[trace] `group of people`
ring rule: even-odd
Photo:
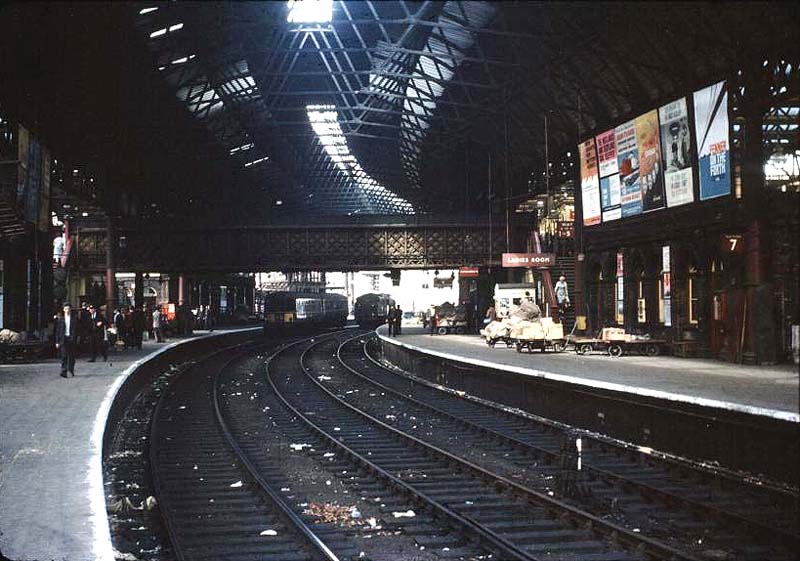
[[[87,362],[96,362],[100,355],[107,362],[110,347],[118,346],[127,349],[141,349],[145,331],[159,343],[166,339],[167,318],[158,305],[151,310],[146,306],[131,306],[115,309],[110,324],[106,318],[105,310],[84,302],[78,310],[73,310],[72,305],[66,302],[55,319],[54,341],[61,360],[61,377],[73,376],[77,356],[84,353],[91,355]],[[214,314],[210,306],[201,306],[197,317],[182,300],[176,308],[176,321],[172,327],[178,336],[191,335],[195,322],[201,328],[213,331],[216,322]]]
[[[402,330],[402,325],[403,311],[399,305],[391,305],[388,311],[386,320],[388,327],[388,332],[389,336],[397,336],[401,334]]]
[[[161,311],[157,308],[151,312],[144,307],[131,307],[115,309],[110,324],[106,318],[105,310],[84,302],[78,310],[74,310],[69,302],[62,305],[62,311],[56,317],[54,335],[55,345],[62,360],[61,369],[61,377],[74,376],[74,368],[76,359],[79,354],[86,353],[90,355],[88,362],[95,362],[100,355],[104,361],[108,361],[108,348],[120,341],[124,348],[142,349],[143,332],[153,332],[160,341]]]

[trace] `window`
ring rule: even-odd
[[[688,312],[689,322],[692,324],[698,324],[699,301],[697,271],[694,267],[691,267],[689,271],[688,282],[688,305],[689,307]]]
[[[624,282],[621,276],[616,278],[615,282],[616,304],[616,321],[619,325],[624,323]]]
[[[646,312],[646,301],[644,291],[644,279],[643,281],[644,272],[641,272],[638,284],[637,316],[638,323],[644,323],[647,321]]]
[[[665,310],[665,304],[664,281],[664,274],[659,276],[658,287],[658,318],[659,323],[665,323],[665,319],[666,315]]]

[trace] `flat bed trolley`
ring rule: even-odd
[[[577,354],[583,355],[593,351],[598,351],[606,353],[613,358],[632,354],[650,356],[658,356],[661,352],[662,347],[666,344],[666,340],[650,338],[649,336],[641,336],[626,334],[623,329],[613,328],[603,328],[599,337],[590,338],[578,337],[573,340],[575,350]]]

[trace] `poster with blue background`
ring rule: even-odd
[[[695,127],[695,138],[699,163],[700,200],[705,200],[731,194],[728,105],[728,96],[725,82],[723,81],[700,90],[694,93]]]

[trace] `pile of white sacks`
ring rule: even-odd
[[[491,322],[479,332],[485,337],[487,341],[497,340],[506,337],[523,340],[538,340],[545,339],[550,340],[563,339],[563,325],[559,323],[554,323],[551,317],[541,317],[541,309],[531,301],[525,301],[505,318]]]

